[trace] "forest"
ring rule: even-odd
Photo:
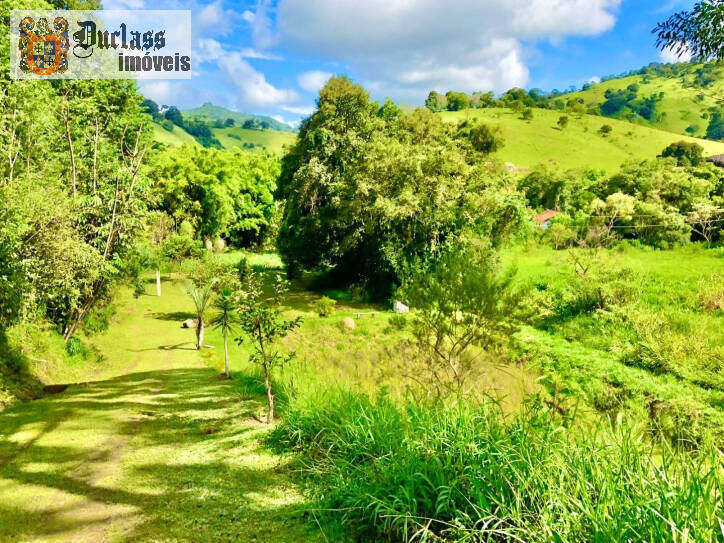
[[[702,54],[689,63],[651,65],[568,94],[515,88],[502,94],[433,91],[418,108],[372,98],[368,88],[344,75],[333,76],[318,90],[315,106],[281,154],[262,147],[224,147],[213,130],[234,127],[259,131],[276,129],[263,117],[196,116],[146,98],[130,80],[12,80],[7,57],[0,58],[0,512],[0,541],[721,541],[724,536],[724,325],[724,134],[718,132],[722,111],[697,95],[722,81],[721,35],[691,34],[691,26],[721,16],[724,3],[704,0],[688,15],[688,27],[674,17],[658,26],[659,46],[685,42]],[[627,145],[628,160],[602,169],[571,148],[563,165],[551,159],[525,169],[503,161],[499,154],[517,144],[511,130],[542,119],[561,135],[587,125],[575,138],[578,146],[618,145],[642,126],[658,126],[667,142],[652,156]],[[641,93],[654,77],[672,81],[706,119],[706,129],[669,130],[665,93]],[[174,147],[161,141],[157,131],[187,131],[192,140]]]

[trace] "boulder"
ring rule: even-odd
[[[356,324],[354,320],[350,317],[347,317],[342,320],[342,326],[344,329],[351,330],[356,328]]]
[[[188,319],[182,322],[182,328],[195,329],[197,326],[197,319]]]
[[[394,304],[394,312],[398,314],[405,314],[409,313],[409,307],[401,302],[399,301],[395,301]]]

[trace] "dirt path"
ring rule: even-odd
[[[92,340],[105,359],[98,367],[88,369],[88,385],[72,385],[62,393],[13,407],[0,414],[0,541],[289,541],[300,542],[325,541],[302,516],[303,499],[289,478],[284,459],[265,450],[259,441],[269,429],[253,420],[262,408],[260,392],[253,383],[218,381],[217,373],[192,346],[193,332],[179,328],[179,319],[187,305],[180,288],[169,287],[161,300],[147,295],[137,300],[127,298],[109,332]]]

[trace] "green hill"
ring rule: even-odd
[[[267,150],[276,154],[282,154],[285,145],[292,145],[297,135],[289,132],[281,132],[273,130],[255,130],[233,127],[224,129],[211,129],[225,149],[239,148]],[[173,131],[169,132],[158,124],[154,122],[154,140],[170,147],[179,147],[185,144],[192,145],[199,145],[194,138],[183,129],[177,126],[173,126]]]
[[[561,168],[593,167],[612,172],[629,159],[641,160],[654,158],[670,143],[682,140],[698,142],[705,150],[705,156],[724,153],[724,143],[687,137],[648,127],[593,115],[569,116],[569,126],[563,131],[556,124],[561,112],[534,108],[532,121],[521,120],[520,115],[507,108],[489,108],[440,113],[445,120],[454,121],[469,118],[478,118],[493,126],[499,127],[505,140],[505,146],[495,154],[500,160],[514,164],[517,168],[531,168],[540,163],[557,163]],[[614,129],[608,137],[599,136],[598,130],[605,123]]]
[[[230,118],[234,120],[237,126],[241,126],[245,122],[249,120],[256,120],[260,122],[266,123],[267,129],[282,132],[293,132],[293,129],[287,125],[267,116],[241,113],[217,106],[208,102],[199,107],[181,111],[184,117],[190,117],[200,119],[205,119],[215,121],[224,121]]]
[[[294,141],[296,137],[296,133],[286,132],[281,132],[273,130],[257,130],[245,129],[237,127],[231,127],[222,129],[212,129],[212,131],[222,144],[224,148],[230,149],[235,147],[248,148],[253,145],[255,147],[261,147],[268,150],[273,153],[282,154],[285,145],[291,145]]]
[[[153,123],[154,135],[154,140],[170,147],[179,147],[184,144],[194,145],[198,145],[195,139],[183,129],[174,125],[172,131],[170,132],[157,123]]]
[[[599,106],[607,100],[604,95],[607,90],[617,91],[626,89],[629,85],[636,84],[639,88],[637,93],[640,99],[663,92],[664,94],[656,109],[657,116],[651,122],[625,108],[613,116],[630,120],[679,134],[692,134],[700,137],[704,137],[709,120],[702,118],[708,112],[709,108],[722,105],[721,101],[724,97],[724,64],[684,64],[659,66],[656,70],[645,69],[647,73],[608,80],[590,87],[585,90],[565,95],[560,99],[581,98],[586,106]]]

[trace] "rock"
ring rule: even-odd
[[[394,312],[400,314],[405,314],[409,313],[409,307],[401,302],[399,301],[395,301],[394,304]]]
[[[351,330],[356,328],[356,324],[354,320],[350,317],[347,317],[342,320],[342,325],[344,329],[346,329]]]
[[[195,329],[197,325],[197,319],[186,319],[182,324],[182,328],[187,328],[191,329],[191,328]]]

